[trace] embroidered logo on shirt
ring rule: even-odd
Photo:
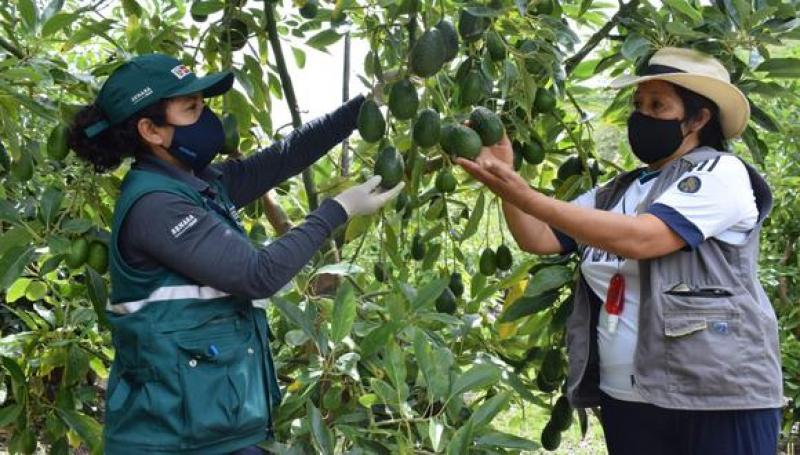
[[[178,224],[171,228],[171,233],[173,237],[178,238],[190,228],[197,224],[198,220],[194,215],[190,214],[181,220]]]
[[[689,176],[680,181],[677,186],[680,191],[686,193],[697,193],[701,187],[701,181],[698,177],[694,176]]]

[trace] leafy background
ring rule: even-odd
[[[367,88],[385,89],[407,74],[407,55],[414,40],[443,17],[457,26],[464,11],[483,19],[502,39],[506,57],[497,62],[488,57],[483,36],[461,44],[458,57],[432,78],[414,79],[423,107],[434,107],[446,120],[463,121],[472,107],[461,103],[464,68],[474,68],[486,83],[479,103],[501,113],[510,137],[523,143],[540,138],[546,150],[544,163],[523,165],[521,172],[538,190],[566,200],[636,164],[625,142],[624,121],[630,110],[630,93],[598,90],[610,77],[639,68],[656,48],[669,45],[690,46],[711,53],[724,62],[753,105],[753,121],[732,150],[758,165],[770,180],[777,204],[762,237],[761,277],[780,318],[787,405],[784,411],[783,444],[792,444],[800,379],[799,201],[800,172],[798,79],[800,67],[798,2],[782,0],[648,1],[497,0],[461,3],[446,0],[341,0],[314,4],[249,0],[0,1],[0,168],[0,435],[10,453],[100,452],[105,381],[113,354],[103,312],[109,285],[103,264],[69,266],[77,239],[105,246],[114,203],[126,166],[102,176],[63,151],[61,133],[78,106],[90,102],[104,78],[128,55],[160,51],[178,57],[200,73],[234,67],[237,88],[211,107],[236,119],[241,142],[233,156],[248,155],[289,130],[273,122],[276,110],[288,108],[294,127],[302,123],[305,106],[299,106],[286,59],[294,59],[293,70],[319,74],[320,84],[330,84],[329,67],[314,67],[314,54],[358,41],[371,47],[364,61],[342,61]],[[269,446],[279,453],[510,453],[540,450],[540,432],[551,420],[565,377],[564,322],[572,307],[569,286],[576,265],[568,258],[536,258],[518,252],[503,224],[496,198],[457,169],[458,191],[444,196],[432,187],[436,174],[452,166],[439,147],[421,149],[412,143],[409,121],[399,121],[388,115],[389,138],[406,159],[407,207],[351,221],[293,282],[272,299],[273,346],[285,395],[277,420],[277,441]],[[265,243],[298,222],[323,199],[371,173],[377,147],[355,137],[346,145],[244,210],[244,223],[254,243]],[[563,438],[562,452],[603,452],[600,431],[591,413],[569,411],[555,435]],[[512,245],[513,268],[488,276],[478,273],[481,250]],[[454,314],[436,312],[435,303],[455,271],[467,286]],[[552,90],[559,102],[551,113],[531,108],[540,89]],[[424,259],[411,261],[409,250],[414,234],[424,239]],[[372,273],[380,263],[390,276],[381,283]],[[299,15],[299,7],[319,8],[313,19]],[[578,172],[559,171],[571,157]],[[234,35],[246,24],[246,43]]]

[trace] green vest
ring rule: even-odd
[[[256,302],[207,287],[167,268],[142,271],[131,268],[121,258],[118,237],[122,221],[135,202],[145,194],[158,191],[174,193],[213,213],[243,236],[243,230],[232,214],[233,206],[222,184],[211,182],[219,195],[213,202],[179,180],[148,171],[131,170],[124,179],[115,210],[112,234],[110,267],[112,290],[108,311],[116,353],[108,381],[104,436],[106,454],[201,453],[205,454],[226,453],[271,438],[272,413],[281,398],[268,343],[269,329],[264,308]]]

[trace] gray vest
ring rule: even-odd
[[[759,235],[762,225],[772,206],[772,196],[767,184],[755,169],[745,163],[754,192],[759,213],[757,224],[743,245],[731,245],[713,238],[703,242],[695,249],[686,248],[662,257],[640,261],[641,290],[638,337],[634,363],[633,387],[649,403],[666,408],[700,410],[719,410],[777,408],[783,405],[782,379],[776,315],[758,279]],[[580,276],[575,291],[575,307],[567,322],[568,374],[568,397],[574,407],[599,406],[599,365],[596,330],[602,303]],[[709,148],[699,148],[665,166],[641,206],[643,211],[687,171],[700,164],[726,154]],[[636,170],[619,176],[597,191],[596,208],[608,211],[614,207],[641,170]]]

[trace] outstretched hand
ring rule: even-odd
[[[467,172],[486,186],[505,201],[521,208],[533,198],[537,194],[518,173],[513,170],[512,166],[483,151],[475,162],[460,158],[455,161]]]

